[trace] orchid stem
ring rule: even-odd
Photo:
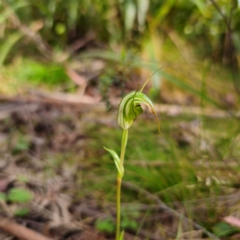
[[[117,208],[116,225],[116,240],[119,240],[120,235],[120,231],[121,215],[121,187],[122,177],[118,172],[117,181],[117,193],[116,200]],[[120,166],[122,173],[124,168],[123,167],[125,154],[125,150],[127,145],[128,137],[128,130],[123,130],[121,146],[120,162]]]
[[[125,152],[125,151],[128,139],[128,130],[123,130],[122,138],[121,149],[120,161],[120,165],[123,171],[124,162]]]
[[[121,176],[118,175],[117,180],[117,208],[116,225],[116,240],[119,240],[120,233],[120,229],[121,215],[121,183],[122,179]]]

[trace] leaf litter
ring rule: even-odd
[[[54,239],[113,239],[114,232],[99,231],[96,225],[97,221],[109,223],[109,219],[114,219],[115,206],[110,197],[104,197],[104,188],[93,188],[96,182],[104,184],[105,179],[99,182],[98,169],[102,163],[92,159],[97,156],[101,159],[105,155],[101,148],[102,141],[97,150],[92,143],[101,140],[88,130],[95,129],[100,135],[105,127],[116,129],[113,113],[100,113],[106,121],[99,121],[99,113],[95,114],[70,105],[52,105],[45,102],[27,110],[11,112],[10,116],[1,118],[0,133],[0,190],[4,197],[0,201],[1,215],[15,219],[19,223]],[[237,171],[238,165],[235,159],[238,155],[238,150],[234,149],[227,157],[218,148],[219,142],[214,141],[214,135],[207,132],[201,137],[201,124],[195,120],[191,121],[185,120],[172,125],[169,129],[171,141],[178,149],[189,149],[188,157],[194,159],[190,169],[195,172],[196,182],[184,185],[188,189],[202,188],[202,193],[197,198],[177,201],[173,200],[167,203],[169,207],[196,222],[205,222],[204,227],[209,228],[225,217],[236,214],[239,204],[239,192],[237,184],[238,175]],[[173,213],[168,211],[148,195],[148,191],[144,186],[137,190],[126,183],[124,190],[141,196],[138,202],[131,200],[128,205],[123,205],[126,239],[151,239],[155,240],[168,239],[210,239],[203,230],[197,230],[193,223],[186,222]],[[16,201],[9,196],[16,188],[21,195],[23,201]],[[161,167],[175,165],[155,158],[154,162]],[[151,161],[140,165],[151,169]],[[161,190],[156,198],[164,197],[164,191]],[[219,193],[215,195],[213,186],[217,185]],[[162,139],[158,141],[165,144],[169,149],[169,143]],[[132,164],[136,166],[136,156],[133,156]],[[23,194],[27,192],[33,196],[28,198]],[[167,194],[175,194],[172,187]],[[114,184],[111,172],[108,177]],[[146,121],[153,121],[148,117],[145,113]],[[238,142],[238,134],[233,141]],[[88,181],[94,185],[87,186]],[[109,168],[102,173],[107,174]],[[19,197],[15,191],[15,199]],[[145,161],[140,159],[141,164]],[[103,164],[107,163],[103,159]]]

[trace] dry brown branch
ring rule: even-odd
[[[100,98],[91,97],[86,95],[82,96],[77,95],[73,94],[55,93],[47,93],[39,91],[35,91],[25,96],[8,97],[10,96],[0,96],[0,101],[4,102],[21,103],[40,103],[54,105],[71,105],[76,106],[81,108],[84,106],[92,107],[96,108],[101,111],[105,111],[105,104],[100,102]],[[197,106],[186,106],[163,104],[155,104],[155,109],[158,114],[165,114],[169,116],[179,116],[183,115],[198,116],[203,116],[218,119],[227,118],[231,117],[240,118],[240,111],[226,111],[214,108],[206,108],[202,109],[201,107]],[[121,100],[115,97],[114,99],[110,99],[111,103],[114,107],[118,106]]]
[[[0,96],[0,101],[5,102],[9,102],[17,104],[29,104],[33,103],[55,105],[59,106],[60,105],[64,106],[65,105],[82,107],[83,105],[87,105],[92,106],[90,105],[95,105],[99,102],[95,98],[86,96],[80,97],[82,96],[67,94],[56,93],[58,94],[51,93],[51,94],[46,93],[34,92],[34,93],[29,95],[12,97],[4,96]],[[99,104],[102,105],[103,107],[103,104]]]
[[[51,240],[53,239],[44,236],[39,233],[36,232],[21,225],[15,222],[14,221],[4,217],[0,217],[0,228],[5,231],[21,239],[26,240]]]

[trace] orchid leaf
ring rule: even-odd
[[[118,172],[120,175],[122,177],[124,173],[123,167],[120,166],[120,159],[117,153],[113,150],[109,149],[105,147],[104,148],[105,150],[109,152],[112,156],[118,171]]]
[[[123,229],[119,237],[119,240],[124,240],[124,231]]]

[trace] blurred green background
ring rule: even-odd
[[[216,105],[231,107],[236,107],[240,86],[238,61],[240,49],[240,8],[237,0],[193,0],[189,1],[179,0],[162,1],[158,0],[111,0],[107,1],[91,0],[73,0],[69,1],[59,0],[40,1],[26,0],[2,0],[0,4],[0,60],[1,74],[0,89],[2,93],[15,94],[26,90],[26,86],[42,85],[59,89],[57,90],[74,92],[77,90],[76,81],[66,69],[74,70],[87,81],[87,85],[97,87],[105,101],[108,97],[108,90],[113,86],[131,89],[143,83],[153,72],[162,67],[152,78],[152,83],[149,91],[156,100],[161,100],[168,103],[193,104],[200,103],[199,96],[203,97]]]

